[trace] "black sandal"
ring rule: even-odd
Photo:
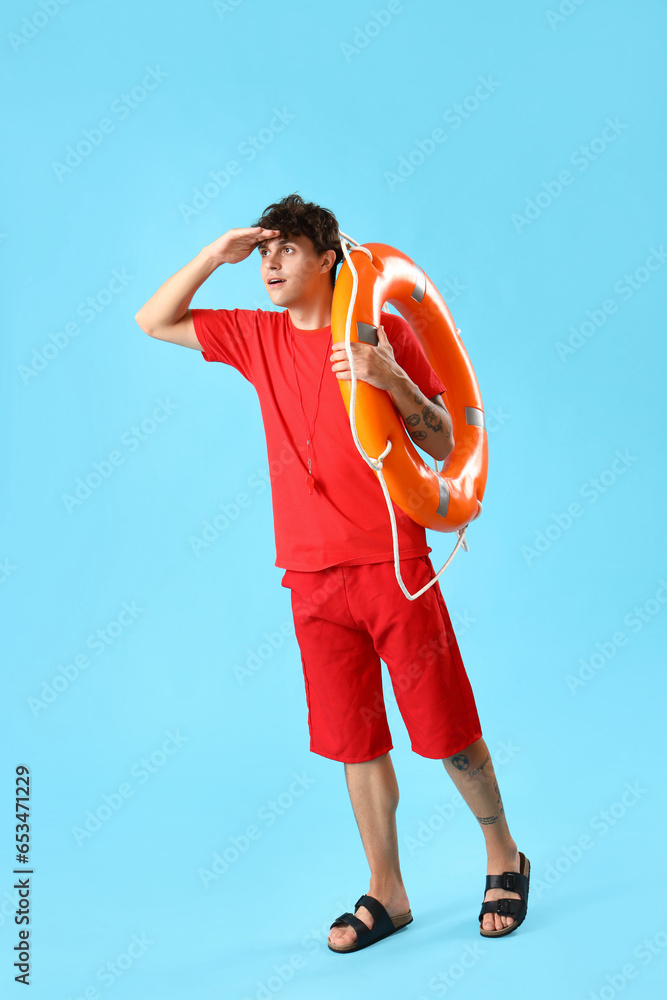
[[[488,889],[501,888],[518,893],[523,898],[517,899],[508,897],[483,902],[478,918],[480,922],[480,935],[487,937],[503,936],[512,932],[521,924],[526,917],[530,875],[530,863],[523,853],[519,851],[520,872],[504,872],[500,875],[486,875],[485,894]],[[482,929],[481,923],[484,913],[497,913],[502,915],[515,917],[513,922],[499,930],[487,931]]]
[[[359,950],[388,936],[413,921],[411,910],[391,918],[383,905],[374,897],[367,895],[362,895],[355,904],[355,912],[361,906],[365,906],[373,916],[374,920],[373,928],[369,928],[360,918],[349,912],[344,913],[331,923],[330,929],[336,926],[343,926],[347,923],[354,928],[357,934],[357,938],[353,944],[342,948],[334,947],[329,943],[329,949],[336,952],[349,952]]]

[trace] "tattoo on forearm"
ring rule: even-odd
[[[408,432],[413,441],[418,442],[423,442],[428,440],[429,435],[427,431],[420,429],[415,429],[421,422],[420,414],[414,413],[404,418],[407,426],[408,424]],[[438,430],[437,426],[431,429]],[[426,421],[427,426],[432,426]],[[422,412],[426,413],[426,409]]]
[[[425,398],[418,390],[411,394],[415,402],[422,407],[421,416],[417,413],[413,413],[404,418],[406,425],[413,428],[420,424],[422,419],[426,427],[433,432],[442,433],[451,440],[451,428],[443,428],[442,408]],[[417,432],[409,431],[410,436],[416,441],[424,441],[428,439],[428,433],[421,431]]]
[[[441,432],[443,428],[441,417],[438,412],[439,408],[437,408],[432,404],[423,407],[422,414],[426,426],[437,432]]]
[[[499,816],[491,815],[493,816],[483,817],[477,816],[476,819],[483,825],[490,825],[496,822]]]

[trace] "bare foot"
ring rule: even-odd
[[[391,917],[406,913],[410,908],[408,898],[402,885],[389,894],[369,889],[367,894],[378,900],[385,908]],[[333,927],[330,931],[328,941],[333,947],[342,948],[353,945],[357,938],[357,931],[347,923],[346,925]],[[370,928],[374,927],[374,918],[365,906],[359,906],[354,915]]]
[[[518,850],[508,856],[496,855],[488,859],[487,868],[487,874],[500,874],[505,871],[520,872],[520,864]],[[485,913],[482,918],[481,928],[486,931],[500,930],[514,922],[514,917],[495,913]],[[500,888],[486,890],[484,902],[504,898],[515,898],[520,900],[522,898],[518,893]]]

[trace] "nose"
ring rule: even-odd
[[[265,276],[265,281],[269,281],[273,277],[278,277],[279,275],[275,273],[280,269],[280,263],[268,261],[266,265]]]

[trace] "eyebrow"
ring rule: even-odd
[[[295,246],[296,246],[295,241],[287,239],[280,239],[278,242],[278,246],[289,244]],[[257,244],[257,248],[260,249],[265,247],[270,240],[263,240]]]

